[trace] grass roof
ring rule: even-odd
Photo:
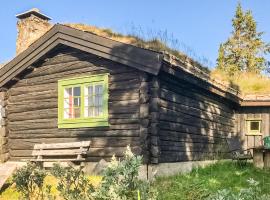
[[[264,75],[257,74],[251,73],[244,73],[244,72],[232,77],[229,77],[224,73],[216,69],[211,72],[211,77],[217,80],[217,79],[225,83],[229,86],[234,88],[240,91],[242,95],[246,96],[252,94],[257,95],[270,94],[270,79],[268,76]]]
[[[208,73],[210,73],[210,72],[209,68],[204,66],[199,62],[187,56],[187,55],[180,51],[176,49],[169,47],[169,45],[157,38],[152,38],[148,40],[140,38],[140,37],[134,35],[128,34],[130,35],[126,35],[119,33],[117,33],[107,28],[102,28],[94,26],[84,24],[80,24],[69,23],[65,24],[64,25],[80,30],[93,33],[97,35],[112,39],[113,40],[133,45],[138,47],[160,52],[165,52],[175,56],[177,58],[183,60],[187,60],[194,65],[204,71]]]
[[[128,44],[134,45],[138,47],[152,50],[160,52],[165,52],[174,56],[179,59],[184,61],[188,61],[193,66],[203,71],[204,73],[209,75],[209,79],[227,87],[229,87],[239,91],[244,95],[253,94],[270,94],[270,80],[268,76],[249,73],[243,73],[233,77],[228,77],[222,72],[215,69],[211,70],[203,65],[197,61],[189,57],[185,54],[178,50],[170,47],[165,43],[156,38],[154,38],[147,40],[134,35],[126,35],[112,31],[111,29],[101,28],[84,24],[76,24],[68,23],[67,26],[80,30],[93,33],[97,35],[112,39],[121,42]]]

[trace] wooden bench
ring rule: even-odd
[[[39,144],[35,144],[33,149],[32,156],[36,158],[29,160],[31,161],[44,163],[42,162],[61,162],[59,161],[66,162],[81,162],[85,160],[85,156],[90,147],[90,141],[83,141],[79,142],[60,143],[56,143],[44,144],[46,143]]]

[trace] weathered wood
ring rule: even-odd
[[[160,80],[161,78],[161,85],[163,89],[177,93],[182,95],[188,98],[190,98],[206,104],[211,105],[226,112],[231,113],[232,111],[232,103],[231,105],[229,101],[224,101],[222,98],[218,97],[210,92],[206,90],[202,90],[199,86],[200,85],[195,85],[183,80],[175,78],[172,77],[174,76],[169,76],[165,73],[161,73]]]
[[[91,140],[93,148],[89,154],[90,160],[105,158],[109,158],[115,151],[118,156],[122,156],[128,144],[140,154],[146,154],[146,151],[142,151],[141,144],[144,140],[140,138],[142,134],[146,134],[143,138],[147,138],[147,126],[149,126],[149,121],[148,117],[140,118],[140,106],[142,102],[146,103],[150,97],[146,95],[147,89],[142,81],[141,77],[146,77],[143,73],[132,68],[91,55],[86,54],[76,50],[76,53],[81,55],[81,57],[71,57],[68,53],[64,53],[60,56],[53,55],[45,61],[35,64],[35,69],[26,73],[7,93],[7,115],[9,138],[9,148],[12,159],[27,158],[31,157],[30,150],[37,144],[43,142],[47,143],[64,142],[74,142],[84,140]],[[62,78],[92,74],[109,72],[109,127],[65,129],[57,129],[57,123],[58,114],[57,107],[57,80]]]
[[[77,147],[89,147],[91,142],[89,141],[83,141],[81,142],[65,143],[60,143],[44,144],[46,143],[42,144],[36,144],[34,147],[34,149],[55,149],[53,148],[58,149],[74,148]]]
[[[219,121],[220,124],[229,125],[229,126],[233,124],[233,120],[231,119],[225,118],[219,115],[209,114],[211,113],[205,113],[202,111],[198,109],[195,109],[191,107],[184,105],[180,104],[176,104],[172,102],[168,102],[161,99],[160,98],[159,103],[161,108],[160,109],[168,110],[172,110],[176,112],[180,112],[193,116],[200,117],[203,119],[209,120],[217,122]]]
[[[253,162],[255,167],[262,168],[264,167],[263,155],[263,151],[260,149],[254,149],[253,152]]]
[[[125,147],[128,145],[135,146],[139,146],[140,142],[140,138],[138,137],[112,137],[108,136],[98,137],[93,137],[90,136],[86,137],[79,138],[82,140],[87,140],[91,141],[91,147],[94,148],[103,148],[107,146],[114,147]],[[47,137],[33,138],[22,138],[18,139],[12,138],[12,139],[9,143],[10,148],[14,150],[23,150],[32,149],[34,145],[39,143],[40,142],[46,143],[65,142],[78,142],[77,138],[73,136],[74,137],[51,138]]]
[[[33,150],[32,155],[33,156],[60,156],[71,155],[75,155],[86,154],[86,150],[81,151],[83,150],[77,149],[68,150],[64,149],[66,150]]]

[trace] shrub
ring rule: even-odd
[[[81,167],[77,168],[70,166],[66,168],[62,167],[58,164],[54,164],[53,168],[51,169],[51,173],[58,181],[56,188],[59,192],[60,197],[66,200],[111,200],[155,200],[157,196],[157,192],[150,187],[150,183],[139,179],[139,167],[141,166],[142,158],[141,156],[135,156],[131,151],[130,147],[128,146],[123,160],[117,160],[114,155],[109,165],[105,170],[101,183],[96,189],[91,183],[87,176],[84,173]],[[25,167],[23,167],[16,172],[13,177],[13,181],[16,183],[16,187],[19,192],[22,193],[25,199],[43,199],[47,199],[49,200],[56,199],[56,196],[52,195],[51,190],[52,186],[47,184],[44,188],[44,180],[47,174],[43,169],[32,163],[28,163]]]
[[[26,199],[36,199],[34,200],[40,199],[44,199],[44,192],[43,190],[44,180],[46,176],[46,172],[37,165],[33,163],[27,163],[27,165],[21,168],[14,174],[12,178],[13,182],[15,182],[16,186],[16,189],[21,193],[23,198]]]
[[[61,167],[59,164],[54,164],[53,168],[51,170],[51,174],[56,177],[59,181],[57,187],[57,189],[62,197],[67,200],[78,200],[76,199],[85,200],[91,200],[93,199],[92,194],[94,192],[94,188],[93,186],[83,172],[81,167],[78,169],[73,168],[75,167],[70,166],[66,168]]]
[[[95,197],[100,200],[102,199],[119,200],[119,199],[123,200],[130,199],[128,200],[146,199],[150,200],[152,199],[156,199],[156,191],[152,190],[149,183],[138,179],[139,170],[142,160],[142,156],[135,156],[131,151],[130,147],[128,146],[122,161],[119,161],[113,156],[109,166],[105,169],[103,178],[99,189],[96,193]]]

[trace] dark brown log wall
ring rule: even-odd
[[[88,140],[92,140],[90,151],[88,154],[88,161],[99,161],[101,158],[108,159],[114,154],[121,157],[127,145],[130,144],[135,153],[140,153],[142,152],[147,155],[148,145],[146,141],[149,123],[147,113],[144,117],[143,109],[145,106],[148,110],[148,103],[149,99],[148,94],[146,76],[144,72],[89,54],[69,48],[64,48],[53,53],[42,62],[37,63],[27,72],[19,78],[20,80],[11,86],[7,93],[7,126],[9,138],[9,147],[11,159],[16,160],[30,157],[32,150],[34,144],[43,142],[48,143]],[[57,81],[60,79],[78,76],[83,76],[91,74],[107,73],[109,71],[109,127],[65,129],[57,129]]]
[[[158,140],[156,140],[157,149],[156,156],[159,162],[172,162],[196,160],[200,160],[215,159],[221,156],[226,156],[228,149],[225,138],[235,133],[235,119],[233,106],[230,102],[198,87],[187,82],[172,76],[164,72],[159,75],[159,78],[155,85],[159,88],[157,96],[158,96],[158,114],[153,115],[158,117],[159,125],[155,128],[158,132]]]

